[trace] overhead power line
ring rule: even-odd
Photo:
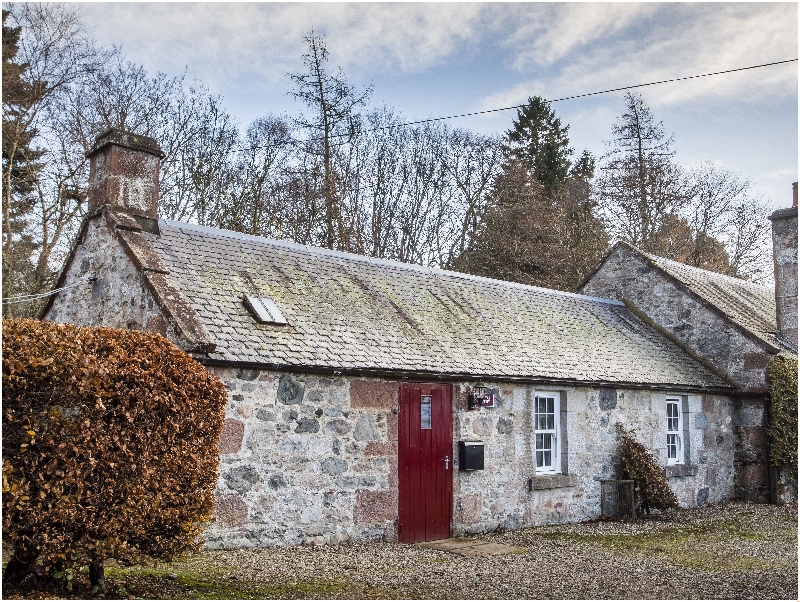
[[[798,58],[786,60],[710,73],[675,78],[621,87],[559,98],[546,101],[551,103],[599,95],[614,92],[674,82],[725,74],[761,68],[793,62],[797,62]],[[443,117],[431,118],[401,124],[398,126],[389,126],[392,127],[400,127],[450,119],[472,116],[522,108],[525,104],[507,107],[473,112],[457,115]],[[375,128],[373,131],[384,128]]]
[[[20,295],[2,299],[2,304],[5,305],[29,302],[48,297],[56,294],[62,291],[96,281],[98,278],[91,276],[87,276],[69,285],[49,291],[41,293],[24,295]]]
[[[614,88],[610,89],[567,96],[545,101],[552,103],[600,95],[615,92],[682,81],[739,72],[784,64],[798,61],[798,58],[790,59],[708,73],[674,78]],[[429,118],[363,130],[367,133],[390,129],[460,118],[523,108],[523,104],[500,108],[490,109],[454,115]],[[233,149],[232,152],[243,152],[267,148],[271,145],[262,145]],[[305,140],[291,139],[295,143],[312,142],[322,140],[324,138],[312,138]],[[346,137],[350,134],[335,134],[331,137]],[[178,160],[173,158],[172,162]]]

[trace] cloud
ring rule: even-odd
[[[520,103],[533,94],[554,98],[692,75],[707,73],[797,57],[797,4],[759,5],[626,5],[601,6],[584,9],[571,6],[555,9],[535,26],[543,32],[539,36],[529,28],[514,33],[505,43],[516,50],[515,66],[526,74],[525,79],[484,99],[481,108]],[[655,106],[681,103],[702,98],[735,96],[748,101],[755,101],[766,96],[797,94],[797,62],[785,65],[728,75],[695,79],[641,90]],[[532,38],[531,47],[525,47],[522,41],[526,35]]]
[[[95,34],[101,42],[109,45],[124,40],[124,49],[139,62],[171,72],[181,71],[187,64],[204,79],[219,83],[231,78],[251,77],[273,82],[283,79],[286,73],[301,68],[300,57],[305,48],[302,35],[312,29],[325,36],[334,64],[366,74],[393,69],[417,71],[442,62],[469,39],[482,36],[481,15],[486,5],[474,4],[395,4],[325,3],[317,4],[249,3],[245,4],[211,3],[194,4],[180,3],[100,3],[83,5],[86,20],[96,25]]]

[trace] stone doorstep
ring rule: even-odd
[[[470,557],[484,557],[494,555],[500,555],[524,552],[524,549],[496,543],[486,542],[465,538],[451,538],[446,539],[415,544],[420,547],[443,551]]]

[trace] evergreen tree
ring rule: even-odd
[[[517,119],[513,121],[513,128],[507,131],[507,137],[510,143],[509,147],[515,156],[525,164],[546,190],[554,190],[565,183],[570,174],[571,163],[570,159],[573,149],[569,147],[568,125],[563,126],[546,100],[538,96],[529,98],[528,103],[517,111]]]
[[[570,178],[557,190],[549,191],[543,186],[523,161],[513,155],[508,157],[495,181],[481,225],[469,249],[458,257],[454,264],[455,269],[478,275],[560,290],[573,291],[599,260],[608,245],[608,238],[603,224],[595,214],[595,204],[591,198],[591,187],[585,179]]]
[[[37,199],[34,195],[37,179],[42,166],[40,161],[44,153],[31,147],[37,132],[28,116],[29,110],[41,97],[46,87],[46,83],[37,81],[29,82],[23,78],[28,65],[16,62],[21,32],[21,27],[10,27],[5,24],[11,12],[2,10],[2,100],[3,104],[2,127],[3,212],[2,217],[3,247],[2,272],[2,297],[6,298],[28,290],[31,284],[41,279],[32,257],[38,246],[27,231],[28,217]],[[22,316],[34,311],[33,307],[27,304],[3,305],[3,315]]]
[[[585,150],[576,162],[572,164],[568,135],[569,125],[563,125],[545,100],[534,96],[519,110],[512,129],[507,132],[506,158],[492,188],[480,226],[470,245],[453,263],[455,268],[478,275],[562,290],[573,291],[598,261],[609,242],[603,222],[596,216],[596,204],[592,198],[590,181],[594,175],[595,159]]]

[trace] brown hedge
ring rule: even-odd
[[[3,489],[3,544],[14,552],[14,560],[35,568],[37,573],[76,565],[99,564],[111,557],[127,563],[149,557],[168,559],[198,547],[203,523],[212,519],[218,467],[218,442],[223,427],[226,390],[220,381],[163,336],[104,328],[84,328],[31,320],[3,320]]]
[[[635,439],[635,430],[628,430],[619,422],[615,424],[620,445],[619,450],[622,467],[622,478],[633,480],[638,504],[648,515],[652,509],[665,510],[677,509],[679,505],[677,497],[671,489],[663,472],[645,446]]]

